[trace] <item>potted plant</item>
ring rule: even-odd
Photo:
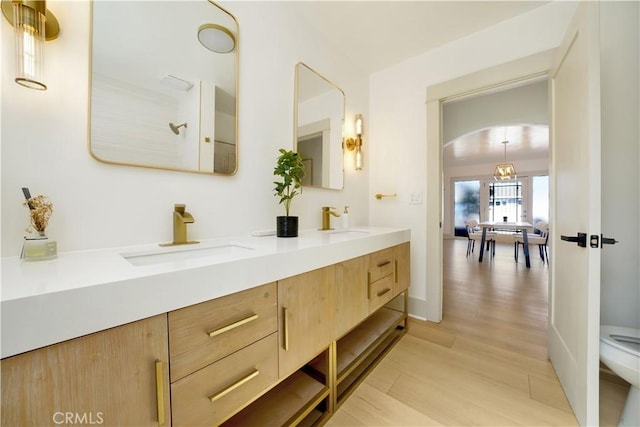
[[[296,195],[301,194],[297,191],[301,188],[301,182],[305,174],[304,167],[301,156],[296,152],[289,150],[279,149],[280,155],[277,159],[273,174],[280,177],[281,181],[274,181],[275,186],[274,191],[276,196],[280,198],[279,203],[284,205],[285,211],[285,216],[277,216],[277,237],[297,237],[298,233],[298,216],[289,216],[291,202]]]

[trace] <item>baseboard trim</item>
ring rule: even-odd
[[[419,299],[411,297],[409,297],[408,302],[408,316],[414,317],[418,319],[427,320],[427,304],[426,300]]]

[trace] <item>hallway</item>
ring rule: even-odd
[[[548,268],[532,250],[531,269],[525,269],[523,258],[515,265],[512,244],[497,244],[495,259],[487,258],[480,264],[477,260],[477,247],[473,257],[465,258],[466,240],[444,240],[444,320],[438,324],[411,319],[408,333],[387,356],[330,420],[328,425],[339,426],[381,425],[396,426],[449,425],[453,426],[484,425],[505,426],[528,425],[544,426],[553,425],[568,426],[577,424],[551,365],[546,356],[546,329]],[[624,397],[624,386],[606,382],[607,397],[605,407],[601,404],[601,425],[615,425]]]

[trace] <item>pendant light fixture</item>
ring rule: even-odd
[[[502,143],[504,146],[504,163],[497,164],[494,174],[494,179],[497,181],[515,180],[517,177],[515,168],[513,164],[507,163],[506,158],[506,147],[509,141],[505,139]]]
[[[46,9],[46,2],[41,0],[2,0],[1,4],[3,13],[8,22],[15,27],[15,51],[16,83],[32,89],[43,90],[47,89],[43,76],[43,58],[44,42],[55,39],[59,32],[59,24],[54,15]]]

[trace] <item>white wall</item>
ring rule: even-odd
[[[639,157],[640,143],[639,117],[640,81],[640,19],[638,2],[602,2],[601,7],[601,92],[602,126],[602,231],[606,237],[613,237],[620,241],[616,246],[605,246],[602,250],[601,313],[601,323],[636,328],[640,328],[640,211],[638,195],[640,191]]]
[[[346,93],[347,121],[352,120],[355,113],[368,114],[367,80],[347,58],[340,56],[308,28],[302,28],[286,9],[286,3],[260,2],[226,2],[221,4],[238,18],[240,31],[239,145],[239,172],[234,176],[214,176],[103,164],[93,159],[87,150],[87,124],[90,8],[88,2],[54,1],[47,4],[62,25],[59,38],[45,46],[48,91],[42,92],[24,89],[13,82],[13,33],[5,19],[1,19],[2,47],[1,189],[2,193],[2,257],[19,254],[28,217],[20,187],[29,187],[33,195],[46,194],[55,206],[47,233],[58,240],[59,251],[75,250],[167,241],[172,239],[171,215],[174,203],[185,203],[197,221],[189,228],[190,237],[196,239],[248,233],[255,229],[275,229],[275,217],[284,211],[273,194],[273,168],[278,148],[293,148],[294,64],[304,61],[340,86]],[[357,173],[352,169],[353,159],[347,154],[344,191],[332,191],[310,188],[292,202],[292,213],[299,216],[302,229],[320,227],[320,206],[352,206],[351,221],[352,225],[367,225],[369,168]]]
[[[372,75],[370,79],[370,123],[371,130],[370,147],[370,192],[398,192],[398,198],[371,202],[370,223],[409,226],[412,230],[412,286],[410,290],[410,310],[413,315],[439,321],[434,314],[441,301],[427,299],[428,289],[439,288],[440,283],[427,283],[427,244],[439,245],[440,236],[436,233],[427,236],[427,229],[438,230],[438,219],[428,221],[424,218],[440,218],[439,195],[434,200],[428,192],[427,179],[436,180],[442,179],[437,170],[427,169],[427,164],[438,165],[438,159],[428,160],[426,143],[428,130],[426,123],[426,88],[432,85],[556,47],[559,43],[575,8],[575,3],[551,3],[482,31],[401,63]],[[424,195],[425,204],[409,204],[411,192]]]
[[[548,88],[546,79],[507,90],[458,100],[443,104],[443,145],[455,139],[468,133],[494,126],[516,125],[525,124],[548,125]]]

